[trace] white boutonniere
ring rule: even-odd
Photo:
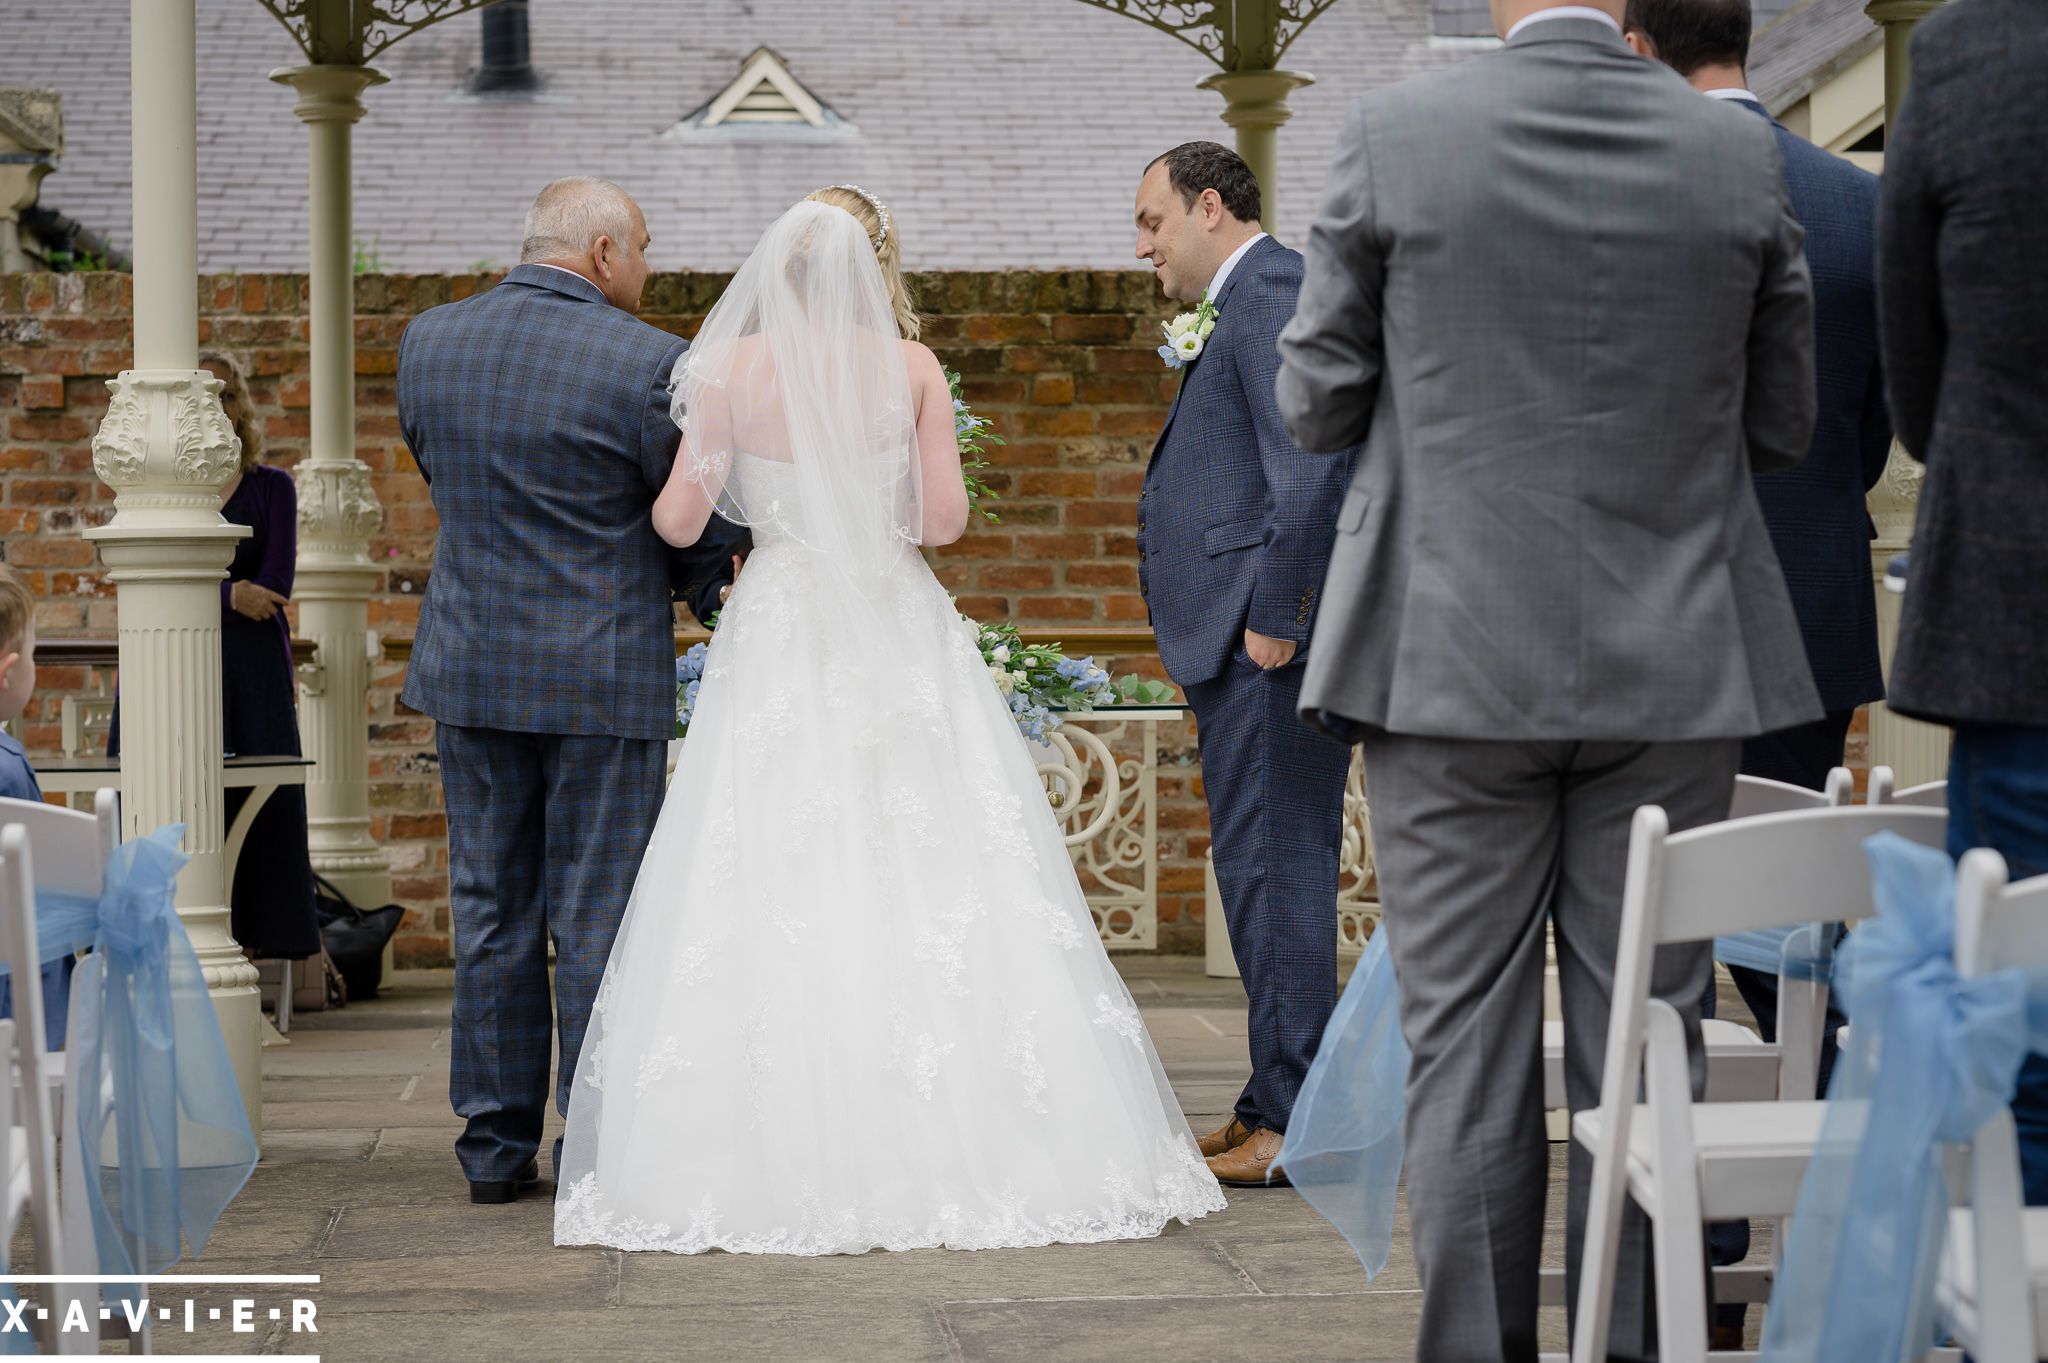
[[[1217,307],[1205,297],[1194,311],[1181,314],[1161,325],[1167,343],[1159,347],[1158,353],[1169,369],[1181,369],[1199,359],[1209,337],[1215,328],[1218,315]]]

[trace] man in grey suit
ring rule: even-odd
[[[1540,1046],[1546,922],[1556,933],[1571,1108],[1597,1104],[1630,817],[1639,804],[1661,804],[1678,830],[1726,816],[1742,739],[1822,715],[1750,474],[1793,466],[1806,453],[1815,414],[1811,291],[1770,125],[1717,107],[1623,45],[1619,3],[1545,11],[1540,0],[1493,0],[1506,48],[1424,79],[1368,93],[1352,111],[1309,244],[1300,311],[1283,335],[1278,400],[1300,445],[1325,452],[1366,440],[1344,506],[1300,702],[1306,718],[1366,744],[1382,897],[1410,1047],[1408,1191],[1424,1299],[1420,1359],[1533,1359],[1546,1174]],[[1619,1357],[1654,1354],[1647,1234],[1632,1217],[1610,1339]],[[1694,1042],[1711,959],[1704,945],[1659,953],[1654,992],[1678,1009]],[[1567,1260],[1575,1269],[1590,1161],[1572,1149]]]

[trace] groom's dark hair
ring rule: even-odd
[[[1194,141],[1178,146],[1147,163],[1146,172],[1163,162],[1167,168],[1170,186],[1181,196],[1184,206],[1191,209],[1204,190],[1214,189],[1231,217],[1245,223],[1257,223],[1261,217],[1262,199],[1258,180],[1245,161],[1236,152],[1213,141]]]
[[[1746,68],[1753,24],[1750,0],[1626,0],[1623,31],[1639,31],[1647,37],[1657,59],[1687,79],[1707,65],[1733,65]]]

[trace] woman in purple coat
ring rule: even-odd
[[[222,516],[231,523],[248,526],[253,533],[239,543],[221,588],[225,748],[228,755],[300,756],[302,751],[295,710],[296,691],[286,607],[292,590],[296,551],[296,490],[288,472],[261,462],[262,443],[240,366],[224,355],[208,354],[201,365],[223,381],[222,407],[242,442],[240,471],[222,490]],[[279,786],[255,818],[236,867],[230,897],[233,935],[251,957],[299,959],[313,955],[321,948],[308,846],[307,813],[303,787]],[[231,824],[249,792],[232,789],[226,792],[223,823]],[[109,751],[119,752],[118,710]]]

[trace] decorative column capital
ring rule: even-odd
[[[372,484],[368,468],[358,460],[343,461],[307,460],[297,468],[299,529],[303,544],[328,544],[338,541],[359,545],[382,526],[382,511]]]
[[[365,89],[388,82],[388,77],[375,68],[364,65],[335,64],[279,68],[270,73],[270,80],[292,86],[300,95],[293,112],[305,123],[338,122],[352,124],[364,117],[365,109],[360,97]]]
[[[1883,25],[1898,23],[1915,23],[1931,15],[1941,7],[1942,0],[1870,0],[1865,9],[1865,13],[1873,22]]]
[[[1221,119],[1233,129],[1277,129],[1291,118],[1292,112],[1287,103],[1288,97],[1296,90],[1314,83],[1314,77],[1308,74],[1279,70],[1219,72],[1199,82],[1198,88],[1218,91],[1227,103]]]
[[[1873,554],[1886,556],[1906,549],[1912,537],[1924,475],[1923,465],[1906,454],[1901,446],[1893,442],[1882,478],[1865,499],[1877,533],[1872,545]]]
[[[226,525],[218,516],[219,492],[239,468],[241,445],[218,400],[224,383],[202,369],[127,370],[107,382],[112,396],[106,415],[92,441],[94,471],[117,492],[115,517],[108,530],[174,527],[202,530]]]

